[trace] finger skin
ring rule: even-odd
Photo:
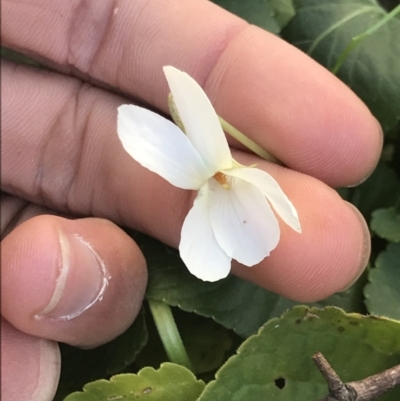
[[[335,77],[297,49],[271,34],[252,26],[208,1],[200,0],[186,0],[88,1],[37,0],[29,4],[13,1],[6,1],[3,10],[2,39],[8,46],[22,49],[50,60],[65,71],[77,70],[88,77],[112,86],[141,99],[167,112],[167,88],[161,66],[172,65],[187,72],[202,84],[220,115],[283,161],[287,166],[320,179],[332,186],[343,186],[358,183],[369,174],[377,162],[382,144],[382,136],[378,124],[361,101]]]
[[[196,194],[175,188],[158,176],[143,168],[128,156],[117,139],[116,128],[116,109],[123,99],[86,86],[81,86],[73,79],[42,72],[34,72],[25,68],[14,69],[7,64],[2,73],[6,77],[4,91],[11,94],[5,98],[3,132],[3,184],[10,192],[14,191],[37,203],[45,203],[55,209],[80,214],[101,216],[144,232],[174,247],[178,247],[182,225]],[[324,298],[342,289],[359,274],[369,254],[369,235],[365,225],[348,205],[340,199],[336,192],[317,179],[276,165],[272,165],[240,151],[235,151],[233,157],[246,165],[257,165],[272,175],[280,184],[297,209],[303,232],[300,236],[282,224],[282,237],[277,249],[256,268],[235,267],[236,273],[274,291],[293,299],[306,301]],[[17,118],[18,103],[25,101],[26,108],[23,120]],[[48,110],[45,115],[38,110]]]
[[[84,347],[93,347],[111,340],[128,328],[140,310],[147,279],[146,267],[144,259],[136,244],[121,229],[106,220],[93,218],[70,220],[54,216],[38,216],[23,223],[11,232],[2,242],[2,253],[1,257],[2,269],[2,315],[20,330],[31,335]]]
[[[31,336],[21,332],[16,329],[6,320],[2,319],[1,326],[1,364],[2,368],[1,383],[1,396],[4,401],[52,401],[57,388],[60,372],[60,365],[61,361],[59,348],[55,342]]]

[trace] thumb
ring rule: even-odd
[[[109,341],[124,331],[136,317],[141,305],[147,280],[144,258],[134,241],[119,228],[107,220],[92,218],[70,220],[54,216],[45,215],[32,218],[17,227],[2,241],[1,263],[2,267],[2,314],[10,323],[23,332],[40,337],[79,346],[92,347]]]

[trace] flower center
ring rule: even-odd
[[[221,172],[217,172],[213,177],[224,189],[229,190],[230,188],[229,184],[228,183],[226,175]]]

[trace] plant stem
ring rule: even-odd
[[[400,11],[400,5],[396,6],[391,12],[387,13],[384,18],[383,18],[374,25],[361,34],[356,36],[352,38],[350,42],[338,58],[333,68],[332,68],[331,72],[336,75],[339,70],[350,52],[362,42],[376,31],[385,24],[391,19],[395,17]]]
[[[170,115],[175,124],[185,133],[185,128],[182,121],[180,117],[173,98],[172,93],[169,93],[168,96],[168,104]]]
[[[271,154],[265,150],[246,136],[234,127],[227,122],[222,118],[218,116],[223,130],[256,154],[267,161],[272,162],[277,164],[281,164],[278,159],[277,159]]]
[[[170,361],[183,366],[194,372],[193,368],[181,338],[172,313],[170,306],[163,302],[149,299],[148,301],[151,312],[156,326],[165,350]]]

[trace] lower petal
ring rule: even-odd
[[[287,197],[274,178],[264,171],[254,168],[245,167],[243,168],[238,168],[226,171],[226,174],[232,177],[240,178],[254,185],[261,191],[271,204],[276,213],[281,217],[284,222],[297,232],[301,233],[301,228],[297,212],[293,205]]]
[[[209,205],[211,223],[214,234],[221,248],[231,257],[244,265],[251,266],[261,262],[277,246],[280,236],[280,230],[278,222],[267,201],[260,190],[246,181],[238,180],[232,183],[231,189],[225,189],[213,179],[209,179],[210,201]]]
[[[201,280],[213,282],[224,278],[229,274],[231,266],[231,258],[221,248],[214,236],[210,222],[208,208],[208,186],[206,183],[202,188],[194,202],[194,205],[187,215],[182,228],[180,245],[179,246],[180,256],[190,272]]]

